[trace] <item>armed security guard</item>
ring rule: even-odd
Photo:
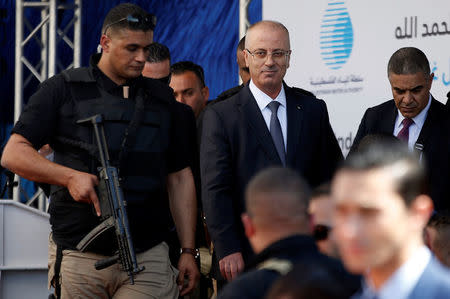
[[[196,211],[195,188],[187,157],[183,157],[177,150],[185,145],[179,143],[179,126],[173,107],[174,99],[171,89],[155,80],[142,77],[141,73],[148,54],[148,47],[152,42],[156,18],[134,4],[120,4],[109,11],[103,24],[100,42],[103,52],[93,56],[89,67],[65,71],[43,82],[37,92],[33,95],[12,132],[1,161],[2,165],[21,176],[34,181],[51,185],[50,222],[52,226],[52,233],[49,239],[49,281],[55,288],[56,297],[69,298],[176,298],[191,291],[198,280],[199,274],[194,257],[195,253],[194,242]],[[96,192],[98,159],[95,147],[92,127],[77,124],[78,120],[89,118],[100,113],[104,120],[104,128],[111,159],[119,173],[121,185],[127,205],[129,224],[138,264],[146,269],[134,275],[134,285],[118,263],[99,271],[94,268],[95,262],[114,255],[117,250],[114,234],[103,234],[83,252],[76,250],[77,245],[101,220],[99,200]],[[178,266],[179,272],[170,265],[167,246],[164,241],[169,225],[169,205],[179,234],[182,252]],[[55,151],[53,163],[38,154],[37,149],[48,143]]]

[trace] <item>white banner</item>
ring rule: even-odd
[[[447,99],[446,95],[450,90],[450,0],[413,1],[409,0],[382,0],[374,1],[352,0],[317,0],[313,1],[301,0],[263,0],[263,19],[276,20],[284,24],[290,32],[292,52],[290,68],[286,76],[287,85],[300,87],[313,92],[316,96],[325,100],[329,110],[330,120],[344,154],[348,152],[364,112],[369,107],[374,106],[393,98],[387,76],[387,64],[390,57],[397,49],[406,46],[413,46],[422,50],[427,56],[435,76],[431,92],[435,98],[445,103]]]

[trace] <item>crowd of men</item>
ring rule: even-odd
[[[345,161],[331,127],[325,102],[306,90],[288,86],[283,80],[288,69],[291,54],[289,30],[277,21],[263,21],[253,24],[239,43],[236,52],[242,84],[224,92],[217,99],[210,101],[203,68],[190,60],[172,63],[169,48],[152,40],[157,18],[135,5],[126,3],[111,9],[104,21],[100,38],[101,52],[92,56],[89,67],[67,70],[45,81],[31,98],[14,128],[2,156],[1,165],[27,179],[50,185],[49,286],[55,287],[55,298],[175,298],[189,294],[193,298],[363,298],[444,298],[450,294],[450,226],[448,210],[450,206],[450,110],[430,94],[433,77],[426,55],[415,47],[400,48],[388,61],[387,73],[394,98],[365,112],[349,155]],[[120,262],[101,270],[95,270],[95,263],[116,254],[118,244],[113,234],[105,234],[80,251],[79,242],[102,221],[98,192],[98,151],[91,150],[96,138],[93,129],[77,122],[101,113],[112,164],[118,169],[119,181],[126,201],[132,239],[139,269],[131,276],[122,270]],[[44,146],[54,151],[52,162],[37,151]]]

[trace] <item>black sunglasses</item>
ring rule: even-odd
[[[146,31],[149,30],[154,30],[156,26],[157,19],[155,15],[149,14],[145,15],[128,15],[125,17],[115,22],[108,24],[105,28],[103,34],[106,34],[107,30],[108,29],[112,26],[124,21],[127,21],[129,27],[133,29],[138,29]]]
[[[332,228],[328,226],[320,224],[316,225],[315,225],[313,229],[313,236],[316,241],[320,241],[325,240],[327,239]]]

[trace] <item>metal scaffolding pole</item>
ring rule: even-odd
[[[81,64],[81,12],[82,0],[40,0],[30,1],[16,0],[16,24],[15,47],[15,77],[14,110],[14,122],[18,121],[23,105],[23,90],[29,81],[34,77],[41,82],[61,71],[65,68],[79,67]],[[73,51],[73,60],[68,66],[62,66],[58,58],[58,47],[61,46],[62,42]],[[38,63],[34,63],[28,58],[24,55],[30,54],[26,47],[34,40],[40,48],[40,58]],[[66,28],[59,28],[58,12],[68,13],[72,12],[73,15]],[[13,192],[13,199],[20,202],[20,179],[16,174],[15,179],[17,186]],[[40,22],[36,25],[26,17],[35,16],[34,20],[38,19],[40,11]],[[39,196],[39,205],[43,210],[46,205],[43,199],[43,195]],[[72,38],[68,36],[69,29],[72,34]],[[29,76],[24,80],[25,71]],[[35,10],[36,14],[32,11],[27,14],[28,10]]]
[[[240,0],[239,22],[239,39],[240,39],[246,35],[247,30],[251,24],[250,23],[248,17],[248,9],[251,2],[251,0]]]

